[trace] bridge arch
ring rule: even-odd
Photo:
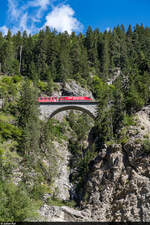
[[[62,104],[40,104],[40,114],[41,119],[46,120],[44,119],[49,119],[53,117],[60,112],[68,110],[76,110],[81,111],[87,114],[93,119],[95,120],[96,119],[97,111],[97,103],[84,104],[82,103],[70,104],[64,103]]]
[[[50,118],[54,117],[54,116],[60,112],[66,111],[69,110],[77,110],[83,112],[87,114],[93,119],[95,119],[96,118],[94,114],[89,110],[88,109],[81,106],[75,106],[77,105],[72,106],[68,105],[67,106],[63,106],[57,109],[53,112],[51,114],[49,117]]]

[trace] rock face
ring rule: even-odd
[[[57,179],[55,181],[54,188],[58,189],[57,190],[57,194],[56,192],[58,198],[64,200],[68,200],[70,197],[69,190],[70,192],[70,186],[69,177],[70,173],[69,168],[69,162],[71,154],[69,152],[67,146],[68,148],[68,143],[64,141],[63,144],[64,145],[61,145],[57,142],[54,143],[55,149],[57,149],[59,152],[61,157],[58,163],[59,165],[59,170]],[[67,95],[72,96],[70,95],[77,96],[89,96],[93,98],[94,99],[91,92],[90,91],[83,88],[73,80],[69,80],[64,86],[62,83],[57,83],[57,89],[55,89],[52,95],[55,96],[63,96]],[[68,115],[69,111],[64,111],[55,115],[54,118],[60,121],[64,121],[63,120],[66,115]],[[78,111],[74,110],[75,113],[76,111],[79,115],[80,116],[81,111]],[[69,135],[68,133],[67,137]]]
[[[54,90],[53,91],[52,95],[55,96],[88,96],[92,98],[93,98],[92,92],[87,89],[82,87],[81,86],[81,85],[74,80],[68,80],[65,84],[61,83],[56,83],[56,86]]]
[[[120,222],[132,221],[137,222],[150,222],[150,106],[145,107],[135,115],[136,124],[126,128],[126,135],[127,139],[126,143],[118,144],[115,143],[109,146],[105,145],[103,149],[100,150],[96,158],[89,164],[90,172],[85,182],[83,197],[80,210],[78,209],[74,209],[64,206],[60,207],[56,206],[49,206],[45,204],[40,210],[40,213],[44,221],[64,221],[68,222],[73,221],[81,221]],[[64,179],[64,173],[67,178],[67,159],[69,157],[66,152],[66,161],[63,165],[64,169],[60,170],[60,178],[62,179],[56,181],[57,186],[60,186],[60,198],[67,199],[70,193],[62,191],[63,195],[61,197],[61,191],[65,188],[66,184],[69,185],[69,180]],[[72,81],[61,88],[61,95],[83,95],[92,96],[85,91],[83,94],[81,87],[78,86]],[[144,147],[144,143],[146,143],[146,148]],[[77,92],[79,88],[81,92]]]
[[[40,212],[46,221],[64,221],[68,222],[73,221],[88,221],[113,222],[111,221],[120,222],[132,221],[137,222],[150,222],[150,143],[149,139],[150,117],[150,106],[146,107],[135,115],[136,125],[134,126],[127,127],[127,133],[128,141],[124,144],[113,144],[109,146],[104,146],[93,161],[89,164],[90,172],[84,187],[85,192],[81,204],[81,208],[76,210],[65,206],[61,207],[44,205]],[[144,150],[144,140],[149,141],[149,150]]]
[[[87,183],[86,190],[88,194],[88,205],[84,205],[91,211],[91,217],[93,221],[140,221],[145,222],[150,221],[150,176],[148,168],[150,169],[149,165],[150,161],[150,157],[143,157],[141,152],[141,156],[139,159],[139,153],[133,152],[132,156],[129,156],[130,149],[129,146],[123,149],[120,145],[115,145],[105,150],[106,154],[103,156],[99,153],[92,168],[92,173],[91,173]],[[145,172],[146,166],[147,168]],[[148,173],[144,173],[147,171]]]
[[[92,98],[93,98],[93,97],[92,93],[88,90],[82,87],[80,86],[82,85],[77,84],[74,80],[70,80],[66,83],[64,84],[66,85],[62,86],[61,92],[62,90],[62,95],[67,96],[65,95],[69,96],[67,95],[80,96],[88,96]]]
[[[45,221],[64,221],[69,222],[74,221],[79,222],[84,221],[88,221],[113,222],[111,221],[120,222],[132,221],[141,222],[150,222],[150,156],[142,154],[142,151],[138,151],[139,145],[132,145],[127,144],[123,147],[118,144],[114,144],[113,146],[104,148],[97,156],[94,161],[94,163],[91,167],[91,172],[88,177],[86,187],[85,185],[87,195],[86,201],[82,203],[82,210],[73,209],[65,206],[60,207],[56,206],[51,206],[45,205],[40,209],[40,213],[43,217]],[[132,150],[132,155],[130,154]]]
[[[86,191],[85,200],[83,208],[89,209],[91,213],[91,217],[92,221],[127,221],[150,222],[150,143],[149,139],[150,117],[150,107],[146,107],[135,115],[137,122],[136,126],[132,126],[128,128],[127,134],[129,139],[126,144],[116,144],[112,145],[101,150],[91,165],[91,173],[90,173],[85,187]],[[145,151],[143,145],[146,136],[146,141],[149,141],[149,150]]]
[[[77,221],[75,222],[84,221],[89,221],[90,219],[89,215],[91,214],[87,211],[86,210],[84,211],[74,209],[67,206],[49,206],[45,204],[45,205],[40,208],[40,212],[39,210],[41,216],[44,221],[59,222],[70,222]]]
[[[55,178],[54,188],[56,191],[57,198],[61,199],[62,200],[68,200],[70,199],[70,195],[69,191],[70,189],[69,174],[70,176],[69,164],[70,154],[67,148],[67,143],[65,142],[62,143],[64,144],[61,144],[57,142],[54,143],[55,147],[55,148],[60,149],[59,153],[60,155],[57,162],[58,166],[58,175],[56,179]]]
[[[2,108],[3,104],[3,100],[1,98],[0,100],[0,110]]]

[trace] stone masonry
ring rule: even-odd
[[[79,110],[86,113],[94,119],[96,119],[97,111],[97,102],[76,102],[72,103],[66,102],[62,102],[60,103],[56,103],[44,104],[40,104],[40,117],[42,120],[46,119],[51,118],[58,113],[63,111],[70,110]]]

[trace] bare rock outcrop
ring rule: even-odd
[[[150,117],[150,106],[146,107],[135,115],[136,125],[128,127],[127,135],[129,139],[127,143],[123,144],[114,144],[108,147],[106,145],[99,153],[92,164],[90,173],[85,186],[85,192],[83,204],[83,209],[87,208],[91,213],[91,217],[92,221],[105,221],[109,222],[113,221],[118,222],[134,221],[139,222],[150,222],[150,151],[145,151],[143,144],[145,140],[149,141]]]
[[[89,165],[90,172],[86,178],[85,186],[83,188],[84,191],[80,209],[75,209],[64,206],[61,207],[44,205],[40,210],[40,214],[45,218],[44,221],[60,221],[71,222],[80,221],[117,222],[125,222],[129,221],[134,222],[150,222],[150,105],[135,114],[135,125],[125,127],[127,140],[125,143],[121,141],[121,144],[115,143],[108,146],[106,145],[101,149],[96,157]],[[146,140],[146,149],[144,145]]]
[[[92,98],[93,98],[93,96],[91,92],[92,91],[87,90],[89,89],[84,88],[78,83],[74,80],[70,80],[68,81],[63,85],[62,86],[62,95],[66,96],[65,95],[81,96],[88,96]]]
[[[72,208],[71,208],[67,206],[50,206],[45,204],[45,205],[41,207],[39,211],[42,219],[45,221],[56,222],[83,222],[90,221],[90,219],[91,219],[89,215],[90,215],[89,211],[83,210],[79,210]]]
[[[69,173],[70,175],[69,164],[70,154],[67,148],[67,142],[63,141],[63,143],[54,142],[54,145],[56,149],[60,149],[59,154],[57,161],[57,167],[58,169],[57,174],[57,178],[56,176],[55,181],[53,187],[56,193],[54,194],[58,197],[57,198],[64,200],[69,200],[70,198],[69,189],[70,191]]]

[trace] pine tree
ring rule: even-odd
[[[51,96],[53,91],[53,84],[54,86],[53,81],[50,70],[48,70],[47,73],[47,95]]]
[[[19,102],[18,107],[19,116],[18,117],[18,124],[19,126],[22,130],[22,138],[21,136],[19,151],[23,153],[25,157],[26,157],[31,160],[36,161],[34,160],[38,157],[34,157],[37,153],[39,150],[39,144],[40,128],[39,115],[39,111],[37,101],[37,92],[35,87],[31,85],[31,83],[27,80],[26,80],[23,85]]]
[[[57,80],[63,82],[65,82],[67,78],[69,78],[70,73],[71,69],[70,59],[69,54],[69,46],[70,48],[69,44],[70,40],[69,42],[69,36],[67,32],[63,33],[65,34],[61,34],[60,39],[60,46],[58,59],[57,64]]]
[[[7,75],[12,75],[16,73],[18,73],[19,67],[19,62],[17,60],[17,55],[15,49],[15,47],[12,40],[11,32],[9,30],[8,33],[5,38],[4,41],[3,46],[2,44],[2,48],[1,50],[3,55],[2,60],[2,70],[3,72],[9,74]]]
[[[99,72],[99,68],[98,55],[98,46],[99,34],[99,30],[97,29],[93,31],[92,32],[92,28],[89,26],[86,33],[85,43],[86,49],[87,47],[88,59],[91,67],[94,67],[97,72]]]
[[[109,36],[109,32],[108,34],[105,30],[103,38],[102,53],[102,60],[101,64],[103,75],[104,80],[107,80],[109,76],[110,60],[109,45],[110,40]]]

